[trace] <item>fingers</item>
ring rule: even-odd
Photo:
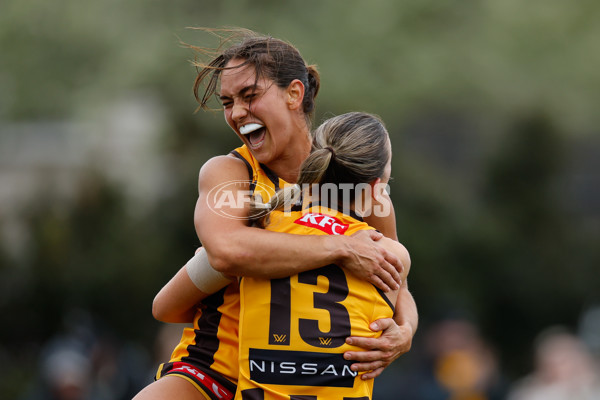
[[[381,367],[369,372],[364,373],[361,377],[362,380],[366,380],[373,379],[381,374],[385,368],[383,367]]]
[[[369,372],[377,369],[380,368],[384,369],[388,364],[389,366],[389,362],[386,362],[378,360],[377,361],[360,363],[355,363],[351,365],[351,369],[354,371],[361,372]]]
[[[401,284],[401,274],[403,267],[398,257],[373,241],[382,239],[383,235],[375,230],[363,230],[352,235],[358,240],[353,247],[353,251],[354,257],[345,266],[358,275],[363,277],[380,289],[385,292],[398,289]]]
[[[345,359],[355,361],[359,363],[368,363],[388,361],[387,359],[391,355],[387,352],[376,350],[369,351],[347,351],[343,354]],[[367,371],[373,368],[368,368]],[[376,367],[381,366],[380,364]]]
[[[379,265],[383,268],[379,271],[379,277],[390,289],[387,290],[381,289],[385,291],[398,289],[402,283],[400,274],[394,266],[386,259],[384,259],[383,263]]]
[[[379,263],[379,267],[369,279],[370,282],[385,292],[398,289],[401,284],[401,276],[394,265],[389,262],[386,257],[389,253],[382,249],[384,258],[380,259]]]
[[[391,348],[386,338],[382,336],[375,338],[353,336],[345,339],[347,344],[359,347],[366,350],[374,350],[374,349],[386,351],[390,350]],[[393,334],[392,329],[397,328],[397,325],[392,318],[383,318],[372,322],[368,327],[375,332],[389,330],[387,334]],[[345,354],[356,353],[358,358],[351,357],[350,359],[364,361],[371,361],[375,359],[368,359],[372,352],[367,351],[365,352],[346,352]]]
[[[387,339],[366,338],[362,337],[350,337],[346,339],[346,343],[360,348],[367,351],[349,351],[344,353],[346,359],[362,362],[374,361],[382,358],[383,357],[393,356],[393,347]]]
[[[370,329],[375,332],[383,330],[383,334],[377,338],[361,337],[353,336],[346,338],[346,343],[363,349],[368,351],[349,351],[343,354],[346,359],[362,362],[368,362],[378,360],[396,359],[395,354],[397,350],[398,344],[402,344],[406,339],[402,337],[400,329],[396,323],[392,318],[383,318],[375,321],[370,324]]]
[[[379,351],[371,351],[367,352],[348,352],[344,353],[344,359],[351,360],[360,361],[351,365],[351,370],[358,372],[366,372],[361,377],[362,380],[372,379],[380,375],[385,368],[394,360],[390,357],[386,357],[387,353]]]
[[[397,326],[396,322],[391,318],[382,318],[372,322],[369,326],[371,330],[376,331],[382,331]]]
[[[383,273],[381,278],[377,275],[373,275],[369,277],[368,281],[384,292],[388,292],[391,290],[390,285],[394,286],[395,282],[388,273],[388,279],[385,279],[385,273],[384,275]],[[386,280],[382,280],[382,278],[384,279]]]
[[[384,333],[378,338],[348,337],[345,343],[365,349],[367,351],[348,351],[343,354],[346,360],[357,361],[351,365],[351,370],[359,372],[366,372],[360,376],[364,380],[372,379],[380,375],[387,366],[402,354],[406,352],[405,345],[406,339],[402,337],[400,328],[392,318],[383,318],[375,321],[370,324],[370,329],[376,332],[381,331]]]
[[[398,289],[402,283],[400,272],[402,272],[402,265],[397,257],[388,251],[382,248],[379,248],[380,253],[383,257],[378,260],[379,269],[375,270],[375,276],[379,279],[377,280],[372,277],[369,280],[376,286],[385,292]]]
[[[385,236],[381,233],[375,230],[369,230],[367,231],[369,235],[369,236],[372,240],[377,241],[384,237]]]
[[[404,267],[400,259],[395,255],[388,251],[383,251],[382,253],[385,259],[391,266],[397,275],[398,276],[397,281],[400,281],[400,273],[404,272]]]

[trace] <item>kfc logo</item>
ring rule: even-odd
[[[301,225],[318,229],[330,235],[343,235],[347,229],[348,229],[349,225],[343,223],[337,218],[328,215],[317,213],[307,213],[300,218],[293,222],[300,225]]]

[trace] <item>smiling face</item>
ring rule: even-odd
[[[291,89],[292,84],[287,88],[280,88],[271,80],[264,78],[256,79],[255,69],[251,65],[235,68],[245,61],[240,59],[232,59],[221,74],[221,84],[219,96],[223,106],[226,122],[249,148],[258,161],[267,165],[282,155],[290,146],[294,138],[309,133],[301,113],[294,103],[296,97]]]

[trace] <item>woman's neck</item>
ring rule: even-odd
[[[294,183],[297,181],[301,163],[309,156],[311,149],[311,144],[307,137],[307,140],[298,141],[296,145],[289,146],[286,150],[285,154],[279,157],[275,160],[267,164],[267,167],[275,173],[280,178],[289,183]]]
[[[339,193],[337,193],[332,196],[330,191],[326,188],[321,192],[323,186],[319,185],[316,187],[320,191],[316,193],[310,189],[315,188],[311,185],[309,185],[305,193],[309,193],[309,195],[303,198],[303,209],[312,206],[316,206],[325,207],[347,215],[352,214],[360,215],[355,208],[355,202],[347,199],[338,199]]]

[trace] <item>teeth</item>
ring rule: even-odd
[[[245,126],[240,127],[240,133],[244,135],[248,134],[259,129],[263,127],[263,125],[255,123],[250,123],[252,124],[243,125]]]

